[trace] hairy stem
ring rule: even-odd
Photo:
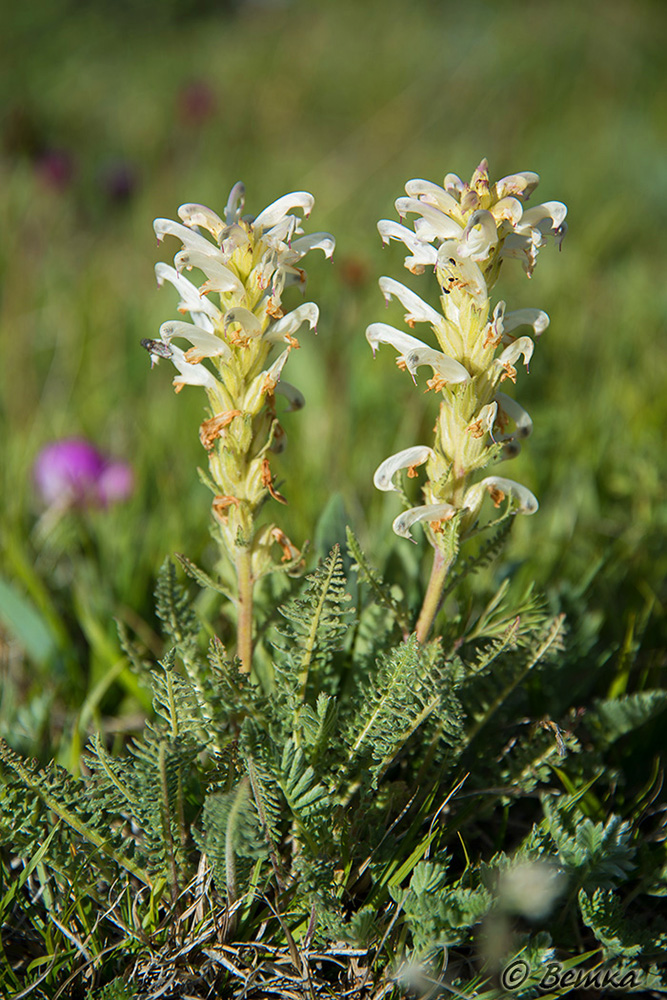
[[[439,609],[448,571],[453,560],[446,558],[440,550],[436,548],[429,582],[417,623],[416,630],[417,639],[421,644],[427,640],[436,615]]]
[[[237,548],[236,567],[238,582],[238,615],[237,654],[241,661],[241,670],[245,673],[250,673],[252,664],[253,589],[254,585],[251,566],[251,551],[247,548]]]

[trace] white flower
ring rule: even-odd
[[[488,301],[488,294],[486,282],[479,266],[474,260],[461,256],[459,243],[452,241],[442,243],[438,252],[437,268],[438,280],[445,295],[462,292],[470,295],[478,308],[483,309]]]
[[[460,208],[459,199],[435,183],[422,179],[411,179],[405,185],[405,192],[412,198],[416,198],[427,204],[431,204],[452,218],[460,217]]]
[[[204,296],[200,296],[198,289],[186,278],[168,264],[160,262],[155,265],[155,270],[158,286],[162,286],[165,280],[169,281],[176,289],[181,297],[178,307],[179,312],[189,312],[195,324],[212,333],[216,325],[222,320],[222,314],[219,309]]]
[[[304,303],[273,323],[264,335],[266,340],[276,343],[287,340],[306,322],[315,333],[319,317],[319,309],[315,303]]]
[[[504,434],[498,435],[497,440],[503,442],[510,441],[516,438],[521,438],[525,439],[531,435],[533,428],[533,422],[528,412],[515,400],[504,393],[500,391],[496,393],[495,398],[500,409],[504,413],[515,423],[515,431],[510,434]]]
[[[536,338],[539,338],[549,325],[551,319],[546,312],[542,310],[534,308],[524,308],[504,314],[502,326],[505,334],[523,325],[532,326]]]
[[[209,390],[215,390],[219,384],[211,372],[203,364],[187,362],[185,352],[171,343],[170,348],[172,361],[180,374],[173,379],[173,384],[178,391],[185,385],[202,386]]]
[[[367,326],[366,336],[374,355],[380,343],[388,344],[394,347],[401,357],[413,350],[423,348],[428,350],[428,346],[422,341],[386,323],[377,322]]]
[[[445,323],[443,316],[411,290],[401,283],[389,277],[380,277],[379,285],[387,303],[394,297],[398,299],[407,310],[405,317],[406,322],[412,327],[415,322],[429,322],[436,331],[444,329]]]
[[[419,465],[423,464],[434,454],[432,449],[427,446],[415,446],[403,450],[391,456],[382,462],[375,472],[373,480],[375,487],[382,491],[396,491],[397,488],[393,481],[394,474],[403,469],[409,469],[408,475]]]
[[[204,272],[208,279],[199,290],[200,295],[210,291],[221,293],[232,292],[242,296],[245,290],[241,281],[234,272],[211,254],[186,248],[175,255],[174,262],[177,271],[190,270],[193,266]]]
[[[531,920],[543,920],[552,910],[556,900],[566,888],[567,880],[564,872],[550,863],[541,861],[528,861],[515,864],[502,870],[499,877],[498,890],[499,903],[504,910],[521,914]]]
[[[511,342],[493,363],[501,381],[505,378],[509,378],[513,381],[516,381],[516,370],[513,365],[522,355],[527,369],[534,350],[534,342],[528,336],[522,336]]]
[[[430,242],[435,239],[446,240],[460,238],[463,232],[463,227],[433,205],[423,200],[409,197],[401,197],[396,200],[395,205],[398,214],[402,218],[409,214],[415,214],[419,216],[414,225],[415,231],[420,240]]]
[[[463,506],[474,514],[478,512],[484,496],[484,491],[488,492],[495,506],[499,506],[508,496],[517,503],[516,512],[529,515],[534,514],[539,508],[538,501],[532,492],[522,485],[512,480],[496,476],[489,476],[470,488],[465,495]]]
[[[440,388],[440,382],[458,384],[470,382],[470,376],[466,369],[458,362],[439,351],[426,347],[412,349],[405,357],[406,366],[415,381],[415,374],[418,368],[424,365],[431,367],[434,373],[436,384],[433,388]]]
[[[429,244],[418,238],[415,232],[402,225],[391,220],[382,220],[376,224],[384,246],[392,239],[402,241],[413,256],[405,258],[404,264],[407,269],[416,274],[422,273],[428,267],[435,267],[437,260],[437,250]]]
[[[289,215],[292,208],[301,208],[305,217],[309,216],[314,205],[314,198],[310,193],[301,191],[287,194],[279,198],[264,209],[254,220],[252,224],[253,229],[270,230],[283,223],[288,218],[291,226],[293,218],[297,222],[297,217]]]
[[[456,508],[448,503],[422,505],[412,508],[402,513],[393,521],[392,528],[396,534],[415,542],[410,530],[414,524],[423,521],[439,524],[440,522],[450,520],[456,513]]]
[[[486,260],[490,256],[492,248],[498,243],[498,232],[496,226],[496,220],[490,211],[481,209],[472,213],[457,248],[459,257],[464,258],[469,258],[474,261]]]
[[[171,344],[172,338],[177,337],[187,339],[191,344],[199,358],[221,356],[227,359],[231,353],[227,344],[219,337],[192,324],[179,321],[167,321],[161,325],[159,333],[162,341],[167,344]]]
[[[501,199],[507,196],[514,196],[520,198],[528,198],[532,192],[539,184],[539,174],[527,171],[506,176],[496,182],[495,188],[498,198]]]

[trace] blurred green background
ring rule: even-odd
[[[177,252],[175,240],[157,248],[150,223],[192,200],[221,211],[233,182],[244,180],[251,214],[289,190],[309,189],[317,201],[306,229],[332,231],[338,243],[333,265],[314,253],[306,262],[309,296],[322,308],[318,336],[303,333],[285,374],[306,394],[307,410],[285,418],[289,447],[276,465],[289,503],[280,522],[296,543],[329,538],[333,528],[314,528],[333,495],[376,562],[415,574],[421,552],[390,533],[399,500],[375,492],[371,473],[388,453],[429,439],[437,405],[397,370],[388,347],[373,361],[363,331],[374,320],[400,321],[401,308],[386,312],[376,278],[389,273],[435,302],[436,282],[404,272],[401,246],[381,249],[375,222],[395,216],[393,202],[411,176],[441,181],[449,170],[467,178],[484,155],[494,179],[521,169],[540,172],[537,200],[563,200],[569,205],[569,233],[561,253],[546,247],[529,282],[519,266],[506,267],[494,294],[513,308],[538,305],[552,320],[514,394],[532,413],[536,430],[521,456],[502,470],[532,488],[542,503],[537,517],[518,519],[503,573],[513,569],[518,587],[533,578],[552,604],[586,619],[591,645],[628,652],[658,604],[665,569],[664,434],[666,412],[667,225],[667,6],[660,0],[452,2],[448,0],[330,0],[326,2],[74,2],[35,0],[4,15],[0,184],[0,344],[2,477],[0,623],[3,687],[0,722],[15,744],[49,747],[73,706],[79,711],[78,732],[105,713],[121,715],[146,707],[122,661],[112,618],[123,619],[154,653],[160,651],[151,610],[153,580],[163,558],[179,550],[211,568],[208,529],[209,495],[196,476],[205,456],[197,437],[205,396],[192,387],[175,397],[167,362],[152,372],[139,342],[176,314],[173,289],[156,290],[152,264]],[[43,443],[78,433],[134,467],[138,489],[129,504],[45,523],[31,481],[31,464]],[[649,638],[644,670],[665,668],[656,628]],[[644,680],[621,675],[620,687],[642,684]]]

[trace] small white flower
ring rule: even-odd
[[[215,325],[221,321],[222,315],[219,309],[204,296],[200,296],[198,289],[186,278],[168,264],[160,262],[155,265],[155,273],[159,287],[167,280],[171,283],[180,295],[180,301],[177,309],[181,312],[189,312],[195,324],[208,331],[213,332]]]
[[[470,294],[474,302],[480,309],[484,308],[488,298],[487,286],[480,267],[473,259],[461,257],[460,244],[454,240],[442,243],[438,252],[437,265],[438,280],[445,294],[461,291]]]
[[[416,198],[426,203],[434,206],[451,217],[456,218],[460,216],[460,209],[459,200],[439,185],[424,179],[412,179],[405,184],[405,192],[412,198]]]
[[[503,318],[503,327],[504,333],[508,333],[513,330],[523,325],[532,326],[536,338],[539,338],[549,325],[551,319],[545,311],[535,308],[525,308],[506,313]]]
[[[321,249],[327,259],[331,258],[335,249],[335,241],[334,237],[327,233],[320,232],[306,235],[292,241],[289,247],[290,254],[286,255],[289,261],[290,255],[294,255],[295,261],[300,259],[311,250]]]
[[[417,466],[423,464],[434,454],[432,449],[428,446],[415,446],[401,451],[384,460],[377,469],[374,475],[373,481],[376,488],[382,491],[396,491],[397,488],[393,481],[394,474],[403,469],[413,470]]]
[[[392,239],[403,242],[407,249],[411,251],[412,256],[405,259],[405,267],[414,274],[422,273],[427,267],[435,267],[437,260],[437,252],[436,248],[418,238],[415,232],[400,224],[391,220],[382,220],[376,224],[384,246]]]
[[[443,382],[458,384],[470,382],[470,376],[466,369],[458,362],[439,351],[426,347],[412,349],[405,357],[406,365],[414,381],[416,370],[425,364],[433,369],[434,375],[439,376]]]
[[[492,249],[498,242],[498,235],[495,218],[490,211],[481,209],[472,213],[457,248],[459,257],[464,258],[469,258],[474,261],[486,260],[490,256]]]
[[[497,440],[504,442],[519,438],[525,439],[531,435],[533,428],[533,421],[529,414],[516,400],[500,391],[496,393],[495,398],[500,408],[515,424],[515,431],[510,434],[502,434],[498,436]]]
[[[529,515],[534,514],[539,508],[538,501],[532,492],[522,485],[512,480],[496,476],[489,476],[470,488],[465,495],[463,506],[474,514],[478,512],[484,496],[484,491],[488,492],[495,506],[499,506],[509,496],[517,505],[516,512]]]
[[[175,267],[178,272],[195,267],[202,271],[206,276],[208,280],[199,290],[200,295],[210,291],[221,293],[233,292],[239,295],[243,295],[245,290],[241,281],[222,261],[222,254],[215,257],[209,254],[205,254],[200,251],[186,248],[176,254],[174,258]]]
[[[212,357],[221,356],[226,359],[230,357],[231,351],[225,342],[219,337],[192,324],[179,321],[168,321],[162,324],[159,331],[160,337],[164,343],[171,344],[172,338],[177,337],[187,339],[193,347],[198,357]]]
[[[299,208],[303,210],[305,217],[309,216],[314,205],[314,197],[308,192],[301,191],[286,194],[269,205],[254,219],[252,226],[254,230],[264,229],[269,230],[282,222],[290,213],[292,209]]]
[[[505,372],[500,378],[508,377],[515,381],[516,379],[516,370],[514,367],[515,362],[522,356],[527,369],[534,350],[534,343],[529,336],[522,336],[511,342],[495,360],[494,365],[498,373]]]
[[[392,527],[395,533],[416,543],[411,534],[411,529],[414,524],[423,521],[434,523],[450,520],[456,513],[456,508],[448,503],[440,503],[417,506],[402,513],[394,520]]]
[[[231,326],[240,326],[245,336],[252,339],[260,337],[262,333],[262,324],[256,315],[244,307],[238,307],[230,308],[225,314],[223,323],[226,333]]]
[[[506,176],[496,182],[496,192],[499,199],[509,196],[513,196],[519,198],[528,198],[532,192],[539,184],[539,174],[527,171]]]
[[[511,230],[515,228],[522,218],[524,209],[521,203],[514,197],[505,197],[490,206],[489,210],[498,224],[503,225],[503,224]]]
[[[284,341],[293,335],[305,322],[311,329],[316,331],[317,324],[319,317],[319,309],[315,303],[304,303],[276,321],[269,327],[264,336],[267,341],[275,343]]]
[[[202,364],[188,362],[184,352],[177,346],[170,344],[171,359],[180,374],[173,379],[173,384],[178,390],[184,385],[202,386],[210,390],[215,390],[218,385],[217,381],[210,371]]]
[[[374,355],[380,343],[388,344],[394,347],[400,355],[404,356],[412,350],[421,349],[430,349],[424,342],[386,323],[377,322],[367,326],[366,336]]]
[[[557,200],[540,204],[524,210],[518,230],[521,232],[527,229],[536,229],[543,235],[555,235],[560,229],[564,222],[567,212],[567,206]]]
[[[443,330],[444,324],[443,316],[411,290],[401,283],[389,277],[381,277],[378,282],[386,302],[389,303],[393,297],[397,298],[407,310],[405,317],[406,321],[410,327],[416,322],[429,322],[435,330]]]
[[[460,238],[464,228],[433,205],[415,198],[401,197],[395,201],[396,210],[402,219],[409,214],[415,214],[419,216],[415,223],[415,231],[420,239],[430,243],[433,239],[446,240]]]
[[[173,236],[180,240],[188,250],[197,251],[214,259],[222,254],[218,248],[203,236],[186,226],[169,219],[159,218],[154,220],[153,227],[159,243],[167,235]]]
[[[476,438],[482,438],[487,432],[494,441],[493,427],[496,420],[498,409],[498,402],[494,401],[481,407],[475,419],[468,427],[468,431]]]
[[[190,228],[199,227],[206,229],[214,238],[219,243],[222,235],[227,225],[217,214],[207,207],[199,204],[188,203],[181,205],[178,209],[178,214],[184,224]]]
[[[538,861],[516,863],[500,872],[498,887],[499,903],[504,910],[521,914],[530,920],[543,920],[552,910],[555,902],[566,888],[567,880],[564,872],[548,862]]]

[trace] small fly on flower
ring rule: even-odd
[[[142,347],[150,353],[151,369],[155,366],[159,358],[171,359],[174,354],[170,346],[162,341],[155,339],[144,338],[140,341]]]

